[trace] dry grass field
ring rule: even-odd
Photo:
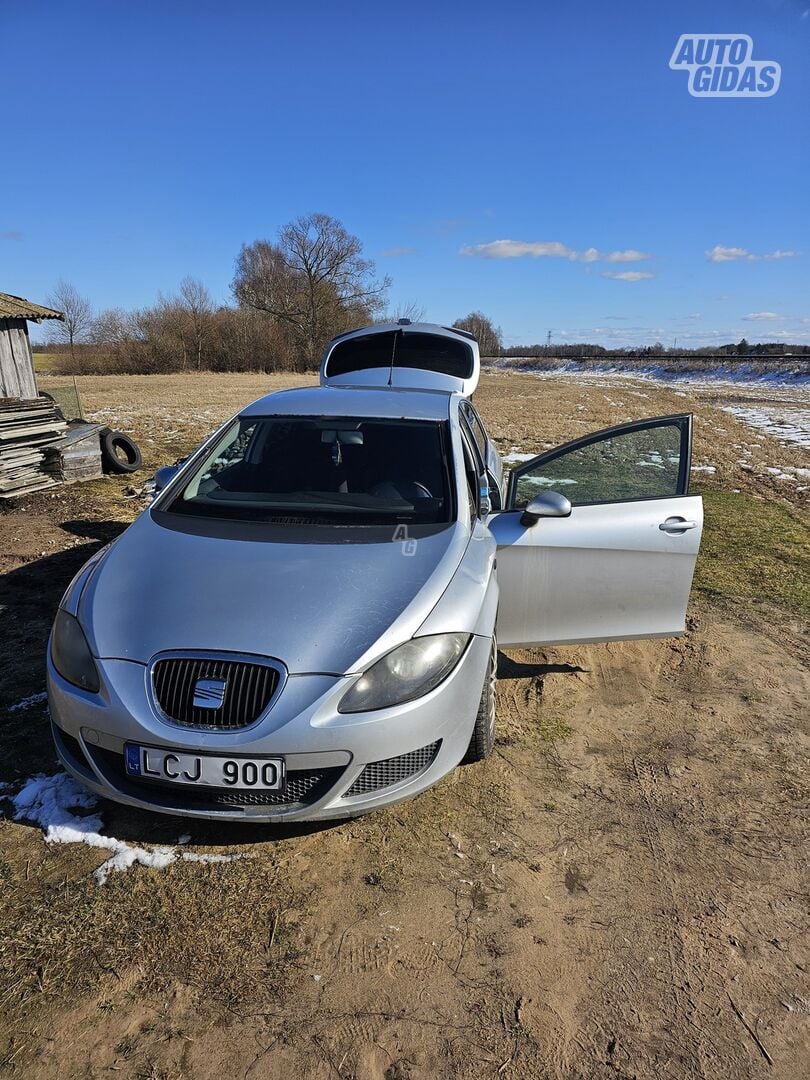
[[[673,640],[502,653],[499,658],[498,743],[492,759],[458,771],[412,803],[326,828],[281,829],[202,824],[101,805],[104,835],[167,856],[163,868],[135,865],[98,883],[93,875],[110,853],[84,844],[45,844],[40,826],[13,817],[12,797],[29,776],[56,772],[43,700],[45,642],[56,604],[76,568],[143,509],[136,491],[151,468],[184,454],[221,420],[261,393],[308,378],[200,375],[80,378],[86,414],[136,437],[148,466],[134,478],[109,478],[24,499],[0,511],[0,778],[4,783],[0,829],[0,1075],[43,1078],[293,1078],[303,1080],[420,1080],[424,1078],[775,1078],[793,1080],[804,1073],[810,1050],[806,807],[808,803],[807,538],[808,452],[722,409],[766,410],[777,426],[808,408],[798,392],[588,377],[486,374],[475,400],[502,452],[530,452],[629,418],[695,411],[694,485],[706,498],[706,528],[686,636]],[[220,853],[229,861],[196,861]]]

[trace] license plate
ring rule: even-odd
[[[285,776],[283,759],[229,757],[209,755],[200,755],[133,744],[126,744],[124,753],[125,767],[128,775],[150,780],[197,786],[208,786],[222,788],[261,790],[277,790],[283,788]]]

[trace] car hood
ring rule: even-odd
[[[163,650],[214,650],[253,654],[281,659],[290,673],[344,673],[363,669],[367,663],[413,635],[438,601],[457,568],[467,544],[467,532],[458,524],[431,531],[408,544],[391,540],[390,532],[353,529],[354,542],[324,542],[325,529],[295,530],[295,542],[286,541],[292,531],[277,526],[261,533],[242,528],[241,536],[200,534],[197,523],[166,528],[146,512],[114,543],[91,576],[80,598],[78,613],[94,656],[145,662]],[[330,535],[345,535],[347,530],[330,530]]]

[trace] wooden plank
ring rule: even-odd
[[[9,331],[12,350],[15,359],[19,388],[19,397],[36,397],[37,389],[32,354],[26,321],[21,319],[9,322],[16,322],[16,326],[12,324]]]
[[[15,397],[20,397],[20,382],[17,374],[13,348],[10,333],[10,324],[13,320],[0,320],[0,392],[6,396]]]

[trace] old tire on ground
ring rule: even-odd
[[[132,473],[141,467],[142,461],[141,454],[136,444],[121,432],[104,429],[100,434],[102,458],[102,463],[105,471],[117,473]]]
[[[491,755],[495,741],[495,718],[497,671],[497,644],[493,634],[491,650],[480,701],[471,740],[461,764],[467,764],[483,760]]]

